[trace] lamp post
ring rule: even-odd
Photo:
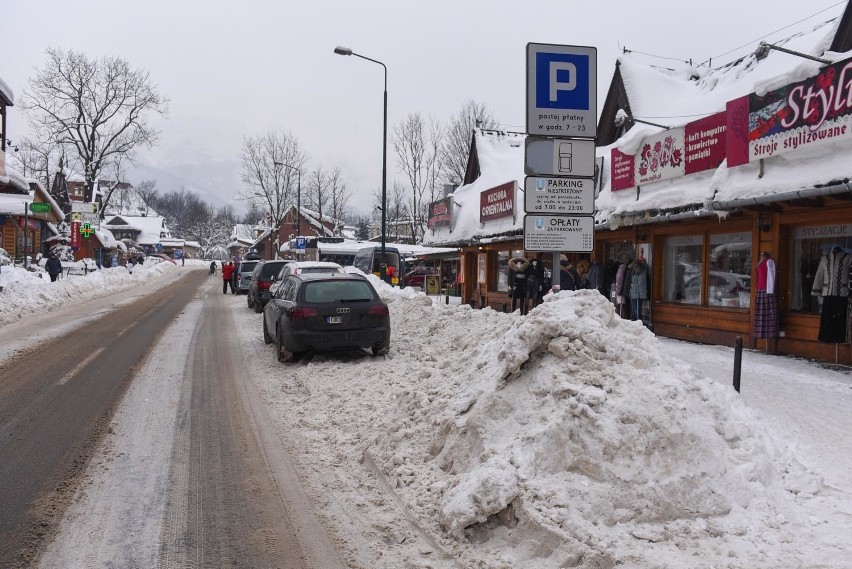
[[[273,161],[274,165],[278,166],[282,166],[290,168],[297,172],[297,201],[296,224],[296,228],[294,233],[294,237],[298,237],[298,233],[300,232],[300,198],[301,194],[300,189],[300,178],[301,172],[300,168],[285,163]]]
[[[335,54],[349,56],[355,56],[378,64],[382,66],[384,70],[384,88],[383,111],[383,147],[382,152],[383,156],[382,169],[382,187],[381,210],[381,251],[380,278],[384,281],[386,277],[386,209],[387,196],[386,187],[387,140],[387,68],[385,64],[379,61],[359,54],[352,51],[352,49],[338,46],[334,50]]]

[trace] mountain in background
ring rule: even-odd
[[[239,163],[235,160],[209,161],[201,164],[187,164],[162,167],[158,167],[142,164],[129,168],[128,179],[134,186],[145,180],[151,179],[156,181],[156,187],[160,194],[178,191],[182,188],[195,193],[217,207],[228,204],[232,205],[239,214],[245,210],[243,203],[233,199],[240,186]]]

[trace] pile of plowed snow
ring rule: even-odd
[[[759,428],[759,421],[732,389],[699,377],[688,364],[666,357],[653,334],[640,323],[617,318],[610,302],[593,290],[549,296],[525,317],[462,307],[433,306],[430,298],[387,287],[374,280],[391,309],[395,339],[404,338],[407,344],[395,348],[405,353],[430,343],[419,365],[403,370],[409,386],[388,394],[388,402],[377,415],[365,452],[389,480],[414,515],[451,550],[465,549],[469,558],[480,556],[482,567],[766,567],[799,566],[790,559],[802,559],[799,524],[790,524],[792,493],[819,491],[819,483]]]

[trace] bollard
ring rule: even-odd
[[[449,288],[448,286],[445,290],[445,295],[446,293],[445,300],[445,304],[448,305],[449,305],[449,296],[450,298],[449,292]]]
[[[733,387],[739,394],[740,392],[741,369],[743,340],[741,336],[737,336],[736,339],[734,360],[733,383]]]

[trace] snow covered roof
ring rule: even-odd
[[[852,150],[852,138],[763,158],[763,173],[758,161],[730,168],[725,160],[716,168],[675,178],[647,183],[628,189],[612,191],[611,156],[613,148],[630,155],[637,154],[645,138],[663,132],[660,128],[639,123],[612,145],[598,148],[597,155],[605,159],[601,191],[596,200],[596,222],[613,228],[673,211],[691,212],[708,215],[726,205],[744,200],[777,196],[847,180],[852,176],[852,165],[847,158]],[[728,102],[753,93],[761,96],[783,86],[817,76],[823,64],[773,50],[763,59],[751,54],[721,68],[697,67],[681,64],[665,69],[642,62],[641,56],[626,54],[619,58],[619,68],[633,117],[664,124],[670,128],[680,127],[701,117],[725,111]],[[838,29],[839,17],[775,43],[780,46],[834,62],[848,59],[852,54],[827,52]]]
[[[95,230],[95,235],[100,241],[105,248],[111,249],[115,249],[117,248],[126,251],[126,245],[120,241],[116,240],[112,232],[102,226],[101,229]]]
[[[7,164],[5,168],[6,172],[6,176],[0,176],[0,184],[6,185],[23,192],[29,191],[30,187],[27,179]]]
[[[163,240],[171,237],[168,229],[165,225],[165,218],[158,216],[141,216],[117,215],[106,220],[102,225],[108,228],[117,229],[135,229],[141,231],[135,242],[141,245],[155,245]]]
[[[461,186],[452,194],[451,223],[447,226],[437,226],[426,230],[423,240],[424,245],[455,244],[475,239],[481,242],[486,242],[490,239],[519,232],[523,229],[523,213],[524,147],[525,135],[519,134],[476,129],[474,133],[474,142],[479,163],[480,176],[471,183]],[[514,204],[515,217],[504,217],[480,223],[480,192],[514,181],[518,187]]]
[[[249,224],[235,224],[231,237],[235,240],[246,241],[250,244],[255,241],[256,230],[256,226]]]
[[[29,204],[35,200],[35,195],[37,192],[40,202],[45,202],[50,204],[52,213],[60,220],[64,218],[64,213],[58,204],[39,181],[25,178],[13,169],[7,166],[8,179],[14,182],[14,187],[23,189],[27,189],[25,193],[4,193],[0,192],[0,213],[16,215],[23,215],[25,207],[29,209]],[[0,177],[0,182],[3,182],[4,177]]]
[[[14,105],[14,94],[11,88],[4,81],[0,76],[0,95],[4,100],[7,105],[12,106]]]

